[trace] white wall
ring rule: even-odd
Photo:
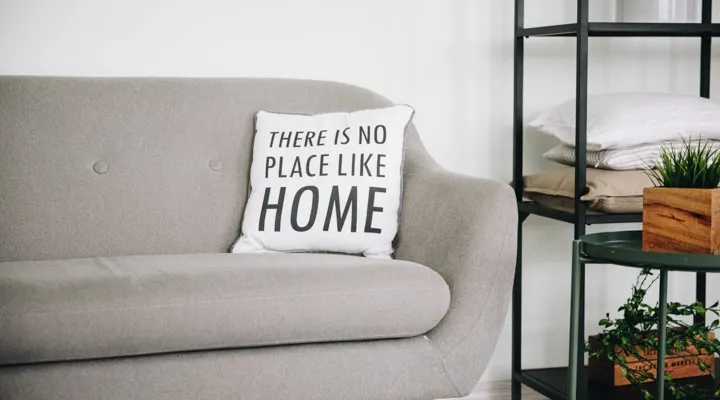
[[[507,181],[511,179],[513,0],[303,0],[238,1],[234,0],[0,0],[0,74],[123,76],[248,76],[291,77],[339,80],[364,86],[417,108],[415,121],[430,152],[447,168],[464,173]],[[569,285],[571,225],[532,217],[527,221],[525,240],[524,360],[527,366],[558,366],[566,363]],[[590,93],[627,90],[697,92],[699,63],[698,39],[592,39]],[[574,96],[574,48],[572,39],[531,39],[526,46],[526,120],[544,108]],[[594,333],[597,319],[607,311],[613,311],[628,294],[637,271],[614,267],[591,267],[588,272],[588,329]],[[527,26],[572,21],[575,11],[574,0],[527,0]],[[509,379],[510,358],[509,321],[484,380]],[[535,171],[552,166],[539,156],[556,142],[529,132],[527,140],[526,171]],[[671,282],[671,296],[681,300],[692,298],[692,282],[685,275]],[[593,2],[592,20],[611,18],[610,0]],[[720,292],[711,288],[711,298],[719,298]],[[626,225],[604,229],[638,228]],[[715,278],[710,286],[719,287]]]

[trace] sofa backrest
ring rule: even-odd
[[[390,105],[390,101],[370,91],[344,84],[319,81],[271,79],[11,77],[0,77],[0,261],[148,254],[208,252],[226,252],[238,235],[246,197],[253,136],[253,116],[259,109],[296,113],[345,111]],[[407,140],[418,140],[412,125]]]

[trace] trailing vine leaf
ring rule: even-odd
[[[625,378],[635,387],[655,381],[655,376],[650,371],[654,361],[647,358],[648,352],[657,352],[659,348],[659,340],[656,329],[660,314],[659,304],[650,306],[644,302],[648,291],[658,279],[650,269],[643,269],[632,288],[630,297],[618,310],[623,317],[614,319],[608,314],[597,323],[602,328],[600,346],[596,348],[591,347],[590,342],[586,343],[586,352],[593,358],[608,360],[619,367]],[[688,305],[677,302],[668,302],[667,309],[666,353],[686,354],[679,357],[685,360],[692,360],[701,371],[706,371],[714,378],[715,374],[710,366],[697,356],[701,354],[720,354],[720,341],[709,334],[720,326],[720,322],[717,318],[709,324],[695,325],[684,322],[681,318],[701,314],[720,316],[717,302],[710,306],[697,302]],[[710,389],[693,384],[681,384],[665,373],[665,387],[676,399],[709,400],[720,395],[720,386]],[[646,368],[636,369],[629,367],[627,359],[631,356]],[[648,400],[655,399],[647,389],[642,388],[643,397]]]

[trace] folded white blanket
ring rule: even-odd
[[[681,141],[674,141],[670,142],[663,142],[633,146],[625,148],[593,151],[587,151],[586,163],[588,167],[613,170],[624,170],[651,169],[656,165],[660,158],[662,146],[671,147],[680,150],[685,144]],[[546,159],[564,165],[575,166],[575,148],[568,145],[562,144],[552,148],[542,155]],[[701,141],[701,145],[707,142],[715,149],[720,148],[720,141]],[[697,146],[698,142],[693,140],[692,146]]]

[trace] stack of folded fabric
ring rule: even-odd
[[[679,148],[686,141],[707,143],[714,148],[720,148],[720,104],[702,97],[674,94],[646,93],[614,93],[588,96],[587,133],[587,186],[582,200],[586,201],[589,210],[608,213],[640,212],[642,208],[642,194],[645,187],[653,186],[647,172],[657,164],[662,146]],[[525,197],[544,205],[557,208],[572,208],[574,193],[575,137],[575,100],[573,99],[543,112],[528,125],[534,129],[557,138],[561,143],[543,154],[544,158],[565,166],[550,171],[525,176]]]

